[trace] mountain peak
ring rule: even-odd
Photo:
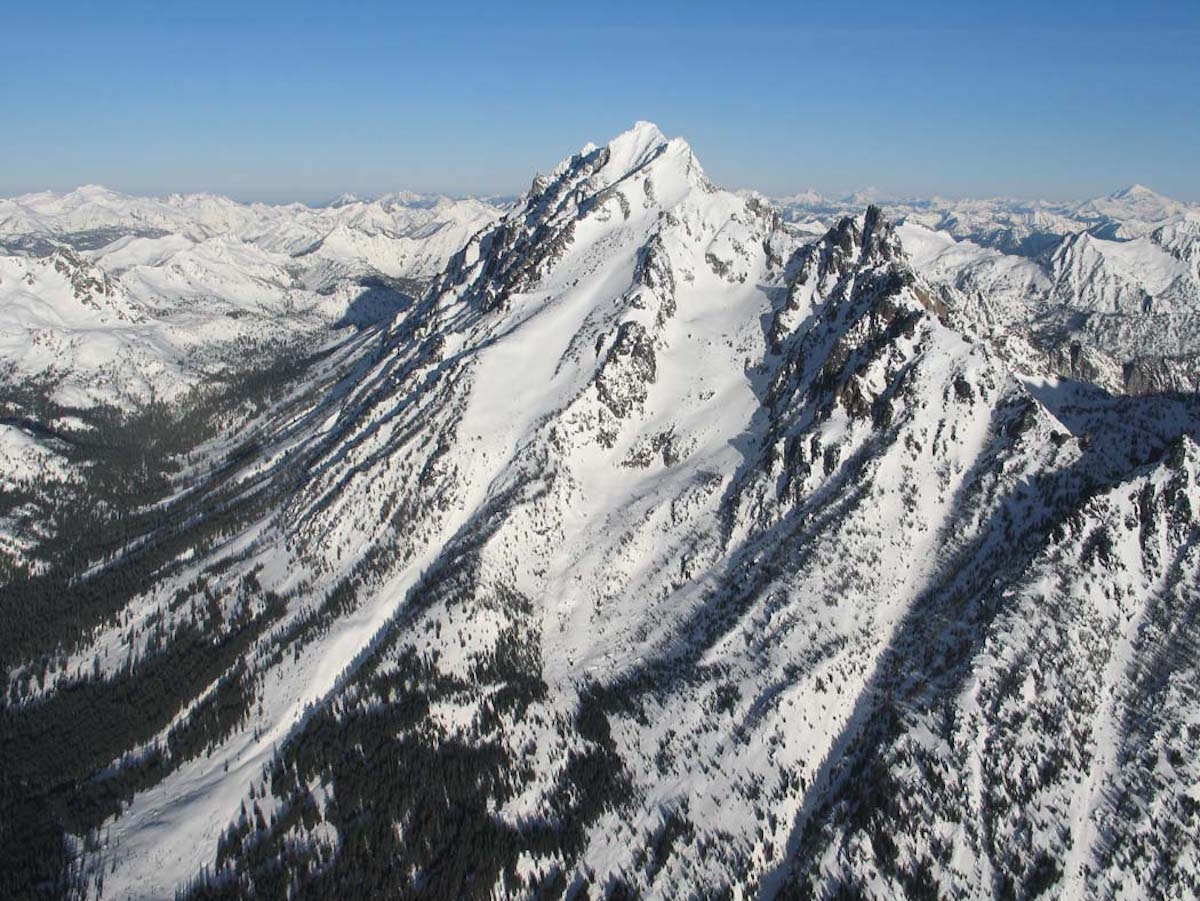
[[[1161,196],[1152,189],[1139,183],[1135,183],[1110,195],[1114,199],[1156,198]]]
[[[638,120],[628,129],[608,142],[610,147],[627,144],[634,144],[652,146],[666,143],[668,139],[656,124],[647,120]]]
[[[327,205],[330,208],[338,208],[358,203],[366,203],[366,199],[352,192],[343,192],[331,200]]]
[[[877,204],[870,204],[861,218],[845,217],[829,230],[826,240],[842,248],[848,254],[856,247],[859,252],[859,259],[864,262],[887,262],[902,255],[902,249],[894,226]]]
[[[640,120],[630,129],[617,136],[607,144],[608,160],[605,168],[612,172],[626,174],[635,170],[663,152],[669,141],[656,125],[648,121]]]
[[[79,186],[70,193],[82,196],[104,196],[118,193],[102,185],[91,183]]]
[[[1111,220],[1137,220],[1144,223],[1154,223],[1181,216],[1187,209],[1187,205],[1165,196],[1144,185],[1134,184],[1124,189],[1081,205],[1076,212]]]
[[[431,293],[443,293],[452,286],[470,284],[466,292],[476,297],[484,310],[502,306],[511,294],[530,288],[567,250],[575,240],[575,224],[592,215],[602,224],[617,215],[624,224],[639,210],[641,217],[655,222],[659,213],[681,202],[694,188],[706,193],[713,191],[689,145],[681,138],[668,139],[655,124],[642,120],[601,147],[590,143],[558,165],[550,176],[536,174],[526,195],[492,228],[479,233],[452,259]]]
[[[88,184],[79,186],[64,194],[53,195],[62,203],[78,205],[101,202],[113,202],[132,199],[122,193],[98,184]]]

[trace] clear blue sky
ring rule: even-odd
[[[97,182],[134,193],[210,190],[245,199],[320,201],[342,191],[373,192],[396,189],[513,193],[588,140],[602,142],[643,117],[690,141],[711,177],[725,186],[784,193],[810,187],[833,193],[874,185],[886,191],[917,194],[1085,197],[1140,182],[1185,200],[1200,198],[1200,1],[918,2],[712,3],[490,3],[124,2],[102,3],[6,3],[0,10],[0,195]]]

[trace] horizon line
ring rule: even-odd
[[[265,199],[208,189],[139,193],[95,182],[86,182],[65,190],[46,188],[0,195],[0,202],[17,202],[40,195],[49,195],[60,198],[91,190],[142,200],[168,201],[172,198],[205,197],[224,200],[243,206],[263,206],[280,208],[299,205],[312,209],[327,209],[345,199],[346,203],[372,203],[402,194],[422,199],[443,199],[458,202],[470,200],[513,202],[524,196],[526,191],[491,191],[471,192],[417,189],[402,187],[367,192],[347,190],[316,198]],[[809,187],[783,193],[768,192],[752,187],[717,187],[735,194],[754,193],[773,201],[786,201],[808,194],[815,195],[814,202],[839,203],[847,202],[893,204],[940,201],[957,202],[1003,201],[1036,204],[1071,205],[1118,198],[1122,195],[1140,189],[1165,199],[1188,206],[1200,206],[1200,200],[1186,199],[1161,192],[1141,182],[1133,182],[1103,194],[1053,198],[1047,196],[997,193],[981,194],[950,192],[919,193],[885,191],[869,185],[847,191],[826,191]]]

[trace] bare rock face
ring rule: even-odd
[[[437,287],[440,292],[461,285],[485,311],[502,306],[510,294],[526,290],[563,255],[572,243],[576,221],[595,202],[588,190],[589,180],[604,169],[610,158],[610,148],[599,148],[570,157],[550,177],[538,176],[522,205],[507,216],[494,228],[474,237],[450,262]]]
[[[1173,358],[1151,358],[1137,358],[1123,365],[1124,387],[1127,393],[1137,395],[1169,393],[1200,393],[1200,361],[1193,357]]]
[[[625,418],[635,406],[644,402],[647,395],[647,384],[655,380],[655,353],[653,343],[645,327],[636,322],[624,322],[618,329],[613,340],[605,362],[596,377],[596,386],[601,401],[617,418]]]

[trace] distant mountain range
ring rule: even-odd
[[[296,342],[324,341],[332,325],[391,319],[472,235],[502,212],[486,201],[411,194],[386,195],[368,202],[346,198],[329,207],[246,205],[209,194],[138,199],[90,185],[65,195],[37,194],[0,201],[0,255],[1,361],[23,376],[37,376],[58,386],[57,396],[72,402],[144,400],[152,393],[171,399],[225,370],[243,365],[246,346],[278,348]]]

